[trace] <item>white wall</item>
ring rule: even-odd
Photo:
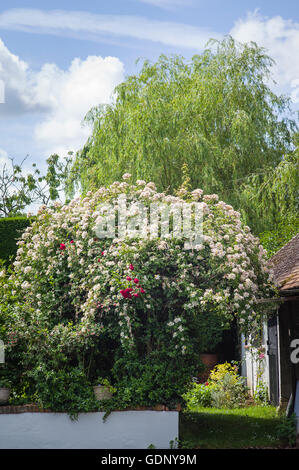
[[[103,422],[103,412],[79,414],[78,421],[71,421],[68,415],[64,413],[38,413],[0,414],[0,449],[145,449],[152,444],[159,449],[166,449],[170,447],[170,441],[178,438],[178,430],[179,413],[175,411],[116,411],[109,415],[106,422]]]

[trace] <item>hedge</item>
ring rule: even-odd
[[[25,216],[18,216],[14,217],[0,218],[0,259],[4,260],[8,265],[10,258],[15,256],[17,249],[17,245],[16,243],[25,229],[33,222],[33,218],[29,218]]]

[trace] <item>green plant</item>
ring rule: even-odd
[[[0,388],[10,388],[11,386],[11,381],[5,378],[0,378]]]
[[[172,449],[178,449],[179,447],[179,441],[177,437],[175,439],[170,441],[169,444],[169,448]]]
[[[294,413],[289,417],[283,416],[280,421],[276,428],[277,433],[277,437],[283,441],[287,444],[293,446],[296,444],[297,428],[297,419],[295,413]]]
[[[216,408],[237,408],[241,406],[244,406],[248,397],[248,391],[243,377],[234,377],[231,373],[226,373],[222,378],[218,380],[215,386],[211,392],[211,396],[212,406]]]
[[[222,364],[218,364],[211,370],[209,378],[210,383],[216,384],[224,378],[227,374],[231,376],[233,382],[237,382],[238,378],[237,371],[238,369],[236,365],[231,363],[226,362]]]
[[[20,216],[16,217],[12,217],[0,218],[0,258],[5,261],[5,264],[8,265],[11,260],[15,257],[18,247],[17,243],[25,229],[33,222],[34,218],[29,218],[25,216]]]
[[[100,377],[99,377],[94,381],[94,385],[96,386],[100,386],[101,385],[107,387],[112,394],[116,392],[116,388],[111,385],[108,379]]]
[[[262,381],[259,381],[257,384],[253,397],[255,402],[259,405],[263,405],[265,406],[269,404],[269,391],[267,385],[267,384]]]
[[[94,395],[92,387],[85,375],[83,370],[77,367],[68,367],[58,370],[49,369],[46,365],[37,365],[35,369],[29,372],[28,375],[34,382],[36,387],[37,402],[41,407],[54,411],[67,412],[72,419],[76,419],[79,412],[94,411],[99,409],[99,405]]]
[[[212,406],[212,394],[213,386],[207,382],[208,383],[202,384],[192,383],[187,392],[184,394],[182,396],[186,403],[187,409],[191,409],[197,406],[208,407]]]

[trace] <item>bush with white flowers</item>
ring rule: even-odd
[[[76,199],[67,204],[41,208],[34,223],[26,229],[20,240],[13,272],[3,286],[2,304],[10,302],[12,320],[8,329],[15,339],[14,348],[20,347],[23,352],[22,364],[29,376],[42,365],[52,370],[79,367],[91,383],[99,376],[107,377],[116,387],[119,402],[126,406],[133,404],[148,405],[158,403],[175,404],[191,376],[198,371],[200,353],[215,346],[221,339],[223,331],[236,322],[240,331],[247,335],[257,334],[268,312],[258,299],[270,296],[272,291],[272,276],[267,267],[265,253],[259,242],[241,222],[239,213],[213,195],[204,195],[201,189],[190,192],[182,189],[176,197],[157,192],[154,184],[141,181],[130,184],[130,175],[126,174],[123,181]],[[127,219],[133,228],[141,215],[140,202],[147,211],[152,203],[181,204],[200,202],[203,213],[203,237],[201,243],[190,249],[184,249],[184,239],[173,237],[150,237],[147,231],[143,237],[133,235],[115,238],[99,238],[96,229],[103,220],[103,205],[117,207],[115,220],[110,216],[112,227],[119,213],[120,195],[125,195],[127,202]]]

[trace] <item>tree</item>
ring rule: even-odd
[[[116,88],[116,100],[110,105],[93,110],[88,116],[93,125],[93,133],[82,150],[77,154],[75,166],[84,192],[119,179],[124,172],[129,172],[136,178],[154,181],[160,191],[174,192],[183,182],[182,169],[184,164],[188,165],[191,188],[200,187],[207,193],[218,193],[222,199],[242,211],[245,219],[257,232],[269,228],[269,222],[258,221],[253,209],[248,215],[245,210],[248,206],[243,191],[248,191],[248,179],[265,171],[274,170],[284,155],[293,150],[292,134],[296,129],[295,121],[280,116],[289,110],[289,98],[275,95],[267,84],[271,74],[272,59],[265,54],[265,50],[254,43],[240,44],[229,36],[222,41],[212,41],[201,55],[195,55],[189,63],[179,56],[166,57],[162,54],[156,63],[144,62],[139,74],[130,76]]]
[[[61,193],[69,194],[68,183],[70,176],[71,154],[62,162],[57,154],[53,154],[47,160],[47,169],[46,174],[42,176],[35,163],[32,164],[33,172],[25,174],[23,165],[27,157],[18,165],[14,163],[14,159],[10,159],[10,165],[4,163],[0,171],[0,217],[7,217],[21,214],[27,206],[38,202],[46,205],[50,202],[59,199]]]

